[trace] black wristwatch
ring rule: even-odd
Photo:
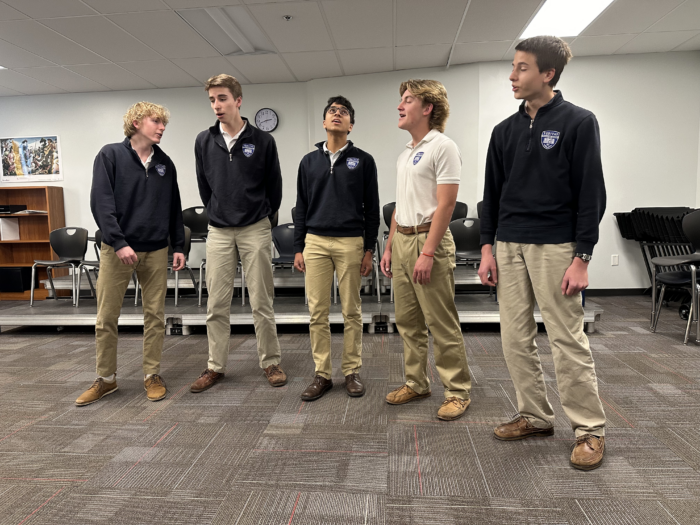
[[[368,252],[370,252],[373,256],[375,253],[375,249],[373,248],[365,248],[365,253]]]
[[[581,253],[576,253],[575,256],[581,259],[585,262],[590,262],[592,259],[592,255]]]

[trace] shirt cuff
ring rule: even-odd
[[[495,234],[481,234],[480,237],[480,245],[483,246],[483,245],[488,244],[493,245],[495,240]]]
[[[590,242],[582,241],[578,241],[576,247],[576,253],[580,253],[590,255],[592,255],[595,244]]]

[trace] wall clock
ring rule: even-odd
[[[258,128],[263,131],[267,132],[271,132],[275,130],[278,126],[279,122],[278,114],[273,110],[269,108],[262,108],[256,113],[255,118],[255,123]]]

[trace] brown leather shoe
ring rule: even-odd
[[[570,461],[571,466],[577,469],[586,471],[598,468],[603,463],[605,446],[604,437],[598,437],[588,433],[577,438],[573,446]]]
[[[359,374],[353,373],[345,376],[345,385],[348,395],[352,397],[360,397],[364,395],[366,390],[364,385],[361,381]]]
[[[323,396],[327,391],[331,389],[333,385],[332,380],[316,375],[313,381],[300,396],[303,401],[313,401]]]
[[[523,439],[533,437],[552,436],[554,433],[554,427],[544,428],[539,428],[532,425],[527,419],[519,415],[509,422],[499,426],[494,429],[494,434],[497,439],[506,441]]]
[[[157,374],[152,374],[151,376],[144,380],[144,387],[147,394],[147,398],[151,401],[157,401],[161,400],[166,397],[167,389],[162,377]]]
[[[271,386],[275,387],[279,387],[284,386],[287,382],[287,377],[285,373],[279,365],[271,365],[263,369],[264,372]]]
[[[386,398],[387,403],[394,405],[399,405],[431,396],[431,391],[424,394],[419,394],[406,385],[405,384],[394,390],[387,395]]]
[[[220,380],[226,374],[216,372],[210,369],[206,369],[199,377],[190,387],[190,391],[193,393],[198,393],[206,390],[210,388]]]
[[[446,398],[438,411],[437,416],[439,419],[449,421],[457,419],[461,417],[469,406],[470,404],[470,399],[461,399],[453,395],[452,397]]]
[[[105,382],[103,378],[99,377],[94,381],[90,388],[78,397],[75,402],[76,406],[85,406],[95,402],[105,396],[118,390],[116,379],[116,374],[114,381],[109,383]]]

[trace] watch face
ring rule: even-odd
[[[270,132],[274,131],[277,127],[279,122],[277,113],[273,110],[268,108],[263,108],[258,111],[255,117],[255,121],[256,125],[259,129],[263,131]]]

